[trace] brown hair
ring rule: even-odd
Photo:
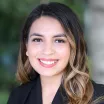
[[[78,19],[74,12],[68,7],[63,4],[53,2],[53,3],[46,4],[42,4],[37,7],[31,12],[26,21],[22,32],[20,47],[19,55],[18,60],[17,76],[18,80],[22,83],[24,83],[28,82],[34,78],[38,75],[32,68],[32,67],[29,62],[28,58],[26,55],[26,43],[28,39],[29,30],[33,21],[42,16],[49,16],[55,18],[61,23],[67,34],[67,37],[69,40],[70,45],[71,49],[70,55],[70,59],[67,66],[66,65],[67,69],[64,74],[62,83],[63,87],[64,88],[67,95],[68,100],[67,103],[74,104],[87,104],[91,101],[93,94],[93,87],[89,77],[89,72],[88,68],[87,61],[86,47],[83,35],[83,31],[82,30]]]

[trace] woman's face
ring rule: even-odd
[[[66,66],[67,66],[69,58],[70,58],[70,46],[66,36],[64,35],[66,34],[63,28],[58,20],[51,17],[46,16],[42,16],[33,22],[31,28],[30,26],[30,30],[27,45],[26,43],[27,49],[26,55],[28,56],[31,65],[37,73],[38,73],[43,76],[49,76],[62,75],[62,74],[64,71]]]

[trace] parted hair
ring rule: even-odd
[[[67,34],[66,35],[70,45],[70,58],[66,67],[66,69],[62,78],[62,84],[67,96],[67,104],[71,103],[69,104],[90,104],[93,94],[93,86],[91,80],[90,82],[89,71],[87,61],[86,45],[83,34],[83,31],[80,25],[78,17],[76,15],[70,8],[63,4],[54,2],[50,2],[52,3],[45,4],[41,4],[34,8],[32,12],[29,15],[26,20],[22,31],[20,43],[20,47],[18,59],[18,66],[16,76],[17,74],[17,78],[21,83],[25,83],[30,81],[31,80],[32,80],[38,75],[32,67],[26,55],[26,43],[28,40],[29,31],[31,26],[34,21],[42,16],[47,16],[52,17],[58,20],[64,29]]]

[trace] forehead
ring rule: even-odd
[[[65,33],[65,31],[60,22],[56,19],[52,17],[45,16],[41,16],[41,17],[35,20],[32,24],[30,28],[30,33],[29,34],[37,33],[42,34],[56,34]]]

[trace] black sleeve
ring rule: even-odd
[[[28,95],[31,90],[31,89],[34,84],[34,82],[32,81],[28,82],[30,83],[23,84],[13,90],[10,95],[8,100],[7,104],[24,104],[24,103],[26,100]]]
[[[14,89],[10,94],[9,98],[7,102],[7,104],[17,104],[14,102],[18,101],[16,100],[18,96],[18,95],[16,90]]]

